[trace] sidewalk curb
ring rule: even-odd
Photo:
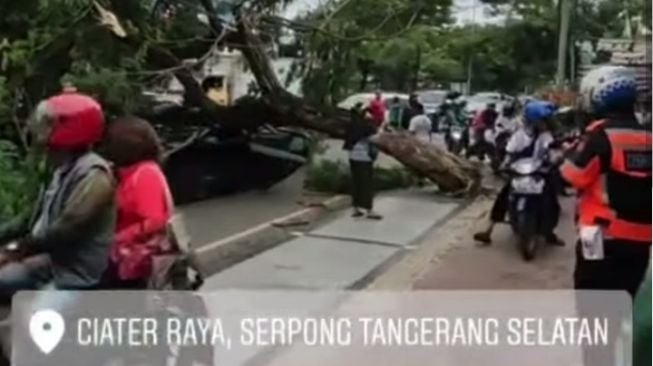
[[[200,270],[205,277],[212,275],[240,262],[291,239],[293,235],[286,227],[291,228],[297,225],[307,225],[314,222],[325,214],[334,211],[347,207],[350,203],[350,197],[345,195],[336,195],[314,206],[303,209],[282,217],[274,219],[231,236],[205,245],[195,250],[195,255]]]

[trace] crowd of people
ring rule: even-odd
[[[618,290],[627,292],[634,299],[639,290],[650,298],[651,218],[652,171],[651,154],[652,143],[650,125],[636,110],[637,92],[635,77],[624,67],[605,66],[595,69],[583,78],[580,89],[580,111],[591,119],[582,136],[568,147],[559,170],[552,159],[551,149],[559,147],[553,135],[556,106],[544,100],[532,100],[520,107],[516,103],[507,105],[499,112],[492,103],[475,115],[469,126],[467,156],[476,155],[482,159],[488,150],[486,145],[491,141],[498,145],[497,137],[505,136],[505,154],[500,165],[505,166],[521,158],[527,157],[554,164],[546,180],[544,192],[545,212],[542,224],[543,235],[547,242],[554,245],[565,244],[555,233],[561,211],[556,188],[562,180],[577,190],[576,220],[579,238],[576,244],[575,268],[573,276],[574,288],[580,290]],[[407,106],[402,106],[398,99],[392,101],[388,115],[390,128],[410,131],[419,141],[431,143],[431,121],[415,97],[411,96]],[[510,184],[508,180],[494,202],[486,228],[473,236],[475,240],[487,244],[491,243],[491,235],[496,223],[506,221]],[[384,106],[379,92],[367,110],[377,125],[367,131],[366,139],[383,126]],[[457,118],[460,107],[449,101],[442,107],[447,125],[466,124],[465,118]],[[609,354],[584,353],[585,361],[592,365],[609,365]],[[371,181],[373,158],[364,179],[354,176],[353,185]],[[367,192],[365,204],[361,204],[354,190],[354,206],[371,207],[371,193]],[[650,318],[647,324],[639,324],[647,330],[639,337],[650,341]],[[590,311],[592,304],[579,304],[579,311]],[[642,287],[648,267],[649,272],[648,283]],[[357,163],[352,158],[352,174]],[[649,310],[641,309],[650,317],[650,301]],[[635,304],[644,302],[640,297]]]
[[[651,130],[636,117],[637,88],[633,75],[625,68],[606,66],[594,70],[583,79],[580,92],[582,100],[580,109],[593,119],[577,145],[568,151],[566,159],[560,170],[553,169],[545,187],[547,207],[545,238],[550,244],[565,245],[554,232],[561,209],[556,195],[559,177],[579,191],[578,220],[581,239],[578,244],[575,278],[576,288],[622,289],[634,296],[649,264],[651,237],[651,210],[649,205],[638,204],[651,197]],[[553,135],[556,106],[544,100],[530,100],[524,107],[513,103],[504,105],[500,112],[492,102],[475,115],[469,126],[470,146],[466,154],[483,156],[484,142],[494,139],[487,137],[488,132],[495,138],[501,135],[506,136],[504,166],[523,157],[531,157],[541,160],[550,160],[551,149],[559,147]],[[417,139],[427,143],[431,141],[432,121],[424,114],[423,107],[413,94],[405,106],[396,98],[390,103],[387,122],[390,128],[405,130],[415,135]],[[496,223],[505,221],[510,186],[508,182],[498,195],[486,228],[474,236],[479,242],[490,243],[492,230]],[[385,105],[380,92],[366,109],[360,105],[355,109],[369,115],[376,124],[366,131],[365,140],[384,127]],[[355,187],[360,181],[366,185],[371,181],[372,170],[368,165],[366,178],[360,178],[355,157],[358,153],[355,136],[345,147],[351,150],[352,170]],[[447,124],[466,124],[464,118],[456,116],[462,108],[449,100],[442,108]],[[598,243],[585,242],[585,237],[600,241],[603,258],[596,260],[587,257],[585,247]],[[360,193],[354,192],[355,207],[359,201]],[[363,207],[369,208],[371,201],[367,198]],[[372,196],[367,189],[366,197]]]
[[[578,191],[577,220],[579,235],[576,250],[575,289],[623,290],[635,297],[650,261],[651,233],[651,207],[648,203],[651,199],[651,129],[639,121],[635,113],[637,91],[634,76],[625,68],[606,66],[591,71],[581,82],[580,94],[582,99],[579,107],[587,112],[592,118],[580,140],[568,153],[559,171],[562,179]],[[555,142],[551,132],[555,106],[546,101],[531,101],[523,108],[522,125],[511,135],[506,148],[506,164],[526,156],[542,160],[548,159]],[[509,187],[506,185],[495,201],[487,228],[474,236],[476,240],[489,244],[494,223],[504,221]],[[546,202],[553,203],[548,210],[545,237],[549,243],[560,245],[564,244],[554,233],[560,210],[555,190],[548,189]],[[550,180],[544,187],[556,186]]]

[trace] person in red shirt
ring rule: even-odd
[[[386,108],[385,103],[382,97],[382,93],[378,90],[375,94],[375,98],[371,101],[368,108],[373,120],[378,128],[379,127],[382,126],[385,120]]]
[[[106,155],[115,163],[119,183],[116,194],[117,216],[115,238],[110,253],[110,261],[105,280],[110,288],[144,288],[151,273],[151,257],[163,249],[156,245],[165,234],[167,224],[173,213],[174,206],[166,179],[159,164],[162,149],[156,132],[148,122],[134,117],[127,117],[116,120],[109,126],[106,138]]]

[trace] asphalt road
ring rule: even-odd
[[[489,246],[482,246],[475,243],[472,237],[474,231],[478,230],[482,221],[477,218],[483,215],[482,211],[468,216],[476,219],[464,226],[458,242],[453,248],[424,270],[420,277],[414,284],[413,288],[424,289],[557,289],[571,288],[574,262],[574,247],[576,239],[576,229],[573,221],[574,205],[574,198],[562,198],[561,203],[563,210],[556,232],[567,244],[563,247],[542,245],[534,261],[527,262],[522,259],[516,246],[516,241],[508,225],[498,225],[493,234],[493,243]]]
[[[304,170],[300,170],[290,177],[266,191],[255,191],[216,198],[182,206],[180,209],[184,216],[187,228],[195,246],[199,246],[219,240],[260,224],[291,213],[302,208],[301,203],[305,197],[303,190]],[[342,140],[329,139],[325,141],[326,149],[317,159],[347,161],[347,153],[342,150]],[[400,164],[393,158],[385,154],[381,154],[376,164],[386,167],[396,166]],[[434,135],[435,142],[443,144],[441,135]]]
[[[260,224],[291,213],[302,208],[301,202],[306,198],[303,191],[304,170],[300,170],[289,178],[266,191],[255,191],[215,198],[179,207],[183,215],[194,246],[199,246],[219,240]],[[326,150],[317,158],[319,159],[347,161],[347,153],[342,150],[342,140],[328,139],[326,143]],[[386,167],[395,166],[400,164],[393,158],[382,153],[377,161],[378,165]],[[435,134],[435,142],[442,144],[442,137]]]
[[[180,209],[184,216],[185,222],[194,246],[201,246],[208,243],[219,240],[260,224],[291,213],[300,209],[303,196],[303,185],[304,173],[302,169],[267,191],[255,191],[216,198],[182,206]]]

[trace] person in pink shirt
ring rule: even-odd
[[[385,103],[382,97],[382,93],[378,90],[375,94],[375,98],[371,101],[368,107],[371,116],[377,127],[381,127],[385,120],[386,108]]]
[[[152,256],[161,252],[163,248],[158,245],[165,236],[167,224],[173,214],[174,206],[166,179],[159,165],[162,149],[156,132],[148,122],[135,117],[125,117],[117,120],[109,125],[106,136],[106,155],[115,164],[119,186],[116,193],[117,219],[115,237],[110,253],[109,268],[105,277],[110,288],[145,288],[150,277]]]

